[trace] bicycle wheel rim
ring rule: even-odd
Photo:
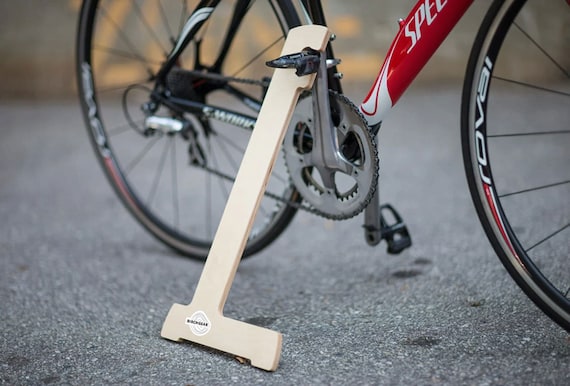
[[[530,1],[496,1],[491,8],[480,30],[469,62],[464,89],[462,112],[462,139],[465,168],[474,203],[486,233],[497,254],[510,274],[529,297],[550,317],[565,329],[570,331],[570,302],[568,298],[570,276],[566,266],[569,256],[567,237],[549,240],[552,260],[545,262],[546,245],[542,245],[543,250],[539,252],[534,248],[542,244],[528,229],[532,228],[530,209],[525,210],[529,214],[525,223],[520,220],[525,217],[515,212],[522,212],[520,203],[530,199],[523,196],[547,189],[547,184],[534,184],[532,189],[525,189],[510,187],[524,180],[522,172],[518,177],[507,177],[505,163],[515,164],[518,159],[509,152],[511,159],[507,159],[506,146],[518,146],[523,153],[521,138],[530,145],[530,135],[546,137],[550,134],[560,136],[564,130],[537,131],[534,135],[529,132],[508,132],[509,128],[500,132],[493,132],[492,123],[496,125],[502,115],[493,106],[492,98],[502,98],[506,101],[509,94],[502,89],[522,87],[527,91],[523,94],[528,98],[547,91],[546,87],[532,89],[521,73],[511,77],[505,76],[504,53],[513,47],[514,36],[523,37],[529,45],[538,47],[540,42],[534,39],[521,18],[530,14],[525,10],[521,11]],[[552,197],[558,197],[559,206],[558,211],[562,226],[557,225],[554,236],[559,237],[568,229],[568,199],[560,199],[561,193],[551,193]],[[557,166],[561,171],[569,156],[556,140],[549,139],[541,142],[549,145],[549,157],[556,153],[560,158]],[[556,183],[549,188],[568,189],[568,175]],[[568,93],[555,91],[554,95],[563,95],[560,104],[567,105]],[[507,140],[519,141],[516,145],[506,144]],[[562,15],[568,15],[568,9],[562,9]],[[525,154],[527,159],[532,159],[530,151]],[[565,77],[563,85],[568,82],[567,71]],[[520,115],[529,115],[527,111]],[[558,117],[565,113],[558,112]]]
[[[198,221],[192,225],[195,232],[202,232],[201,226],[208,227],[207,234],[196,236],[180,231],[181,226],[174,226],[142,197],[140,187],[129,174],[127,162],[118,155],[119,150],[118,142],[110,133],[113,127],[121,126],[111,124],[114,118],[111,113],[106,114],[105,93],[109,87],[102,87],[102,70],[97,68],[97,53],[94,55],[94,45],[101,42],[96,33],[105,29],[97,25],[97,17],[102,18],[100,4],[107,5],[104,0],[84,1],[79,27],[77,46],[77,60],[78,82],[81,102],[90,138],[108,179],[121,200],[138,221],[159,240],[178,251],[193,258],[202,259],[206,257],[224,206],[217,204],[215,218],[208,220],[209,224],[203,225]],[[272,242],[288,225],[296,212],[295,208],[272,200],[265,207],[262,205],[243,256],[248,256],[260,250]],[[278,22],[273,26],[284,31],[298,23],[297,15],[288,3],[275,1],[253,1],[254,5],[269,8],[275,16],[270,20]],[[290,187],[288,178],[281,176],[281,180],[286,181],[278,194],[286,200],[299,202],[300,198],[297,192]],[[125,4],[113,2],[114,9],[113,16],[110,29],[116,29],[116,18],[122,17],[129,21],[129,14],[124,12]],[[171,146],[178,155],[165,155],[161,162],[158,157],[156,162],[173,163],[170,158],[178,160],[186,150],[176,150],[176,144]],[[124,47],[106,47],[108,53],[125,56]],[[269,55],[281,46],[284,39],[282,35],[278,42],[271,41],[271,50],[265,55]],[[132,6],[137,6],[136,13],[131,8],[131,13],[136,15],[142,8],[152,2],[131,2]],[[231,181],[211,182],[209,184],[230,185],[224,187],[226,198],[231,188]],[[155,8],[159,18],[166,18],[168,12],[163,9]],[[183,218],[198,217],[193,211],[187,211]],[[169,28],[176,30],[188,16],[178,17],[181,21],[179,26]],[[198,203],[195,208],[198,212],[206,205]],[[117,39],[126,40],[117,29]],[[248,15],[258,9],[252,6],[248,11]],[[225,12],[225,8],[221,7],[214,12]],[[144,18],[144,29],[150,20]],[[140,55],[136,54],[133,60],[140,60]],[[123,120],[121,125],[125,127],[129,124]],[[263,210],[266,217],[259,219]],[[159,40],[150,35],[149,40]],[[169,152],[164,145],[163,153]],[[178,216],[175,221],[180,221],[182,216]],[[182,190],[183,186],[178,186],[177,190]],[[188,13],[193,9],[188,6]],[[159,0],[156,4],[163,6]],[[232,166],[235,172],[238,167]],[[153,201],[161,201],[153,197]],[[129,84],[139,84],[133,81]],[[239,165],[239,159],[234,163]]]

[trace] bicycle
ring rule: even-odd
[[[294,57],[276,59],[288,30],[304,23],[327,24],[321,1],[203,0],[191,8],[186,0],[178,4],[157,1],[107,2],[103,0],[83,0],[77,39],[77,73],[80,99],[90,138],[110,184],[136,220],[164,244],[187,256],[201,260],[206,257],[243,152],[270,80],[270,65],[297,68],[326,60],[327,76],[320,77],[311,93],[302,95],[283,143],[283,157],[277,161],[244,254],[244,258],[262,250],[285,230],[299,209],[338,221],[364,213],[365,240],[371,246],[386,240],[389,253],[398,253],[412,245],[409,233],[396,208],[379,202],[377,138],[381,122],[473,1],[419,0],[400,27],[379,74],[364,101],[358,107],[343,95],[332,39],[324,55],[307,50]],[[569,29],[570,1],[560,0],[548,4],[556,7],[561,38],[539,35],[530,17],[544,5],[530,0],[493,0],[475,38],[467,66],[462,95],[461,136],[464,166],[475,209],[492,247],[514,280],[537,306],[563,328],[570,332],[570,273],[564,263],[569,257],[570,137],[568,99],[570,92]],[[547,112],[533,111],[532,98],[547,98],[552,109]],[[516,115],[493,108],[494,97],[516,108]],[[524,66],[508,61],[514,51],[522,51],[527,59]],[[550,229],[536,228],[538,218],[549,218]],[[532,67],[534,59],[545,61],[538,74]],[[532,151],[540,147],[542,158],[534,157]],[[245,52],[255,52],[251,58],[244,57]]]

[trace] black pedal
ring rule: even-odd
[[[380,205],[380,218],[382,239],[386,240],[388,246],[386,251],[390,254],[398,254],[412,245],[411,237],[406,226],[398,212],[389,204]],[[388,212],[392,221],[388,223],[383,213]]]
[[[319,67],[320,61],[320,53],[315,50],[307,49],[302,52],[288,55],[285,55],[273,60],[266,62],[266,65],[273,68],[291,68],[296,69],[296,75],[301,76],[316,73]]]

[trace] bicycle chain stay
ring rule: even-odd
[[[202,78],[203,79],[218,81],[224,81],[228,83],[232,82],[237,83],[253,85],[257,85],[263,87],[269,87],[270,79],[265,78],[261,80],[250,79],[223,75],[210,72],[206,72],[198,70],[183,70],[184,74],[194,78],[194,80]]]

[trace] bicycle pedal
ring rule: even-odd
[[[316,73],[319,67],[320,61],[320,54],[317,50],[307,49],[301,52],[282,56],[276,59],[266,62],[266,65],[273,68],[291,68],[296,69],[296,75],[301,76]]]
[[[411,237],[408,230],[399,213],[389,204],[380,205],[380,213],[381,231],[382,239],[386,240],[387,244],[387,252],[390,254],[398,254],[412,245]],[[388,223],[383,212],[388,212],[394,221]]]

